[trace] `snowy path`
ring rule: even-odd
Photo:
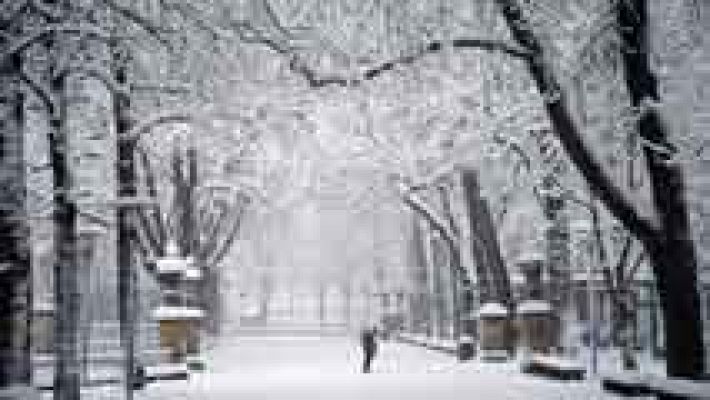
[[[455,365],[450,356],[398,343],[382,343],[375,367],[375,373],[367,375],[358,373],[360,360],[355,342],[347,338],[242,338],[216,350],[210,360],[209,372],[194,375],[188,382],[162,382],[151,385],[136,395],[137,400],[189,399],[222,400],[274,400],[327,399],[331,400],[426,399],[546,399],[612,399],[616,397],[604,394],[592,383],[560,383],[531,377],[500,368],[496,371],[476,363]]]

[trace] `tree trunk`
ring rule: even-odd
[[[650,179],[652,200],[660,223],[656,235],[640,238],[649,253],[665,318],[666,352],[667,372],[670,377],[696,377],[704,373],[704,353],[702,321],[700,315],[700,304],[696,282],[697,264],[696,251],[690,229],[683,172],[679,164],[649,147],[645,147],[644,152]],[[621,36],[624,46],[623,57],[627,87],[633,106],[638,107],[646,100],[660,101],[658,83],[650,68],[648,59],[650,34],[648,24],[647,0],[617,2],[617,13]],[[652,109],[645,113],[638,125],[639,136],[660,147],[670,148],[667,129],[658,110]]]
[[[445,238],[449,252],[449,267],[451,291],[453,339],[458,343],[461,335],[461,331],[462,311],[460,305],[460,292],[461,280],[466,274],[464,269],[459,247],[454,238]],[[449,192],[446,188],[440,186],[440,191],[444,212],[452,233],[458,235],[458,230],[456,226],[455,219],[451,208]]]
[[[682,172],[679,165],[674,164],[649,148],[645,151],[655,210],[660,220],[660,227],[656,227],[640,216],[640,210],[634,208],[596,160],[586,145],[570,111],[564,92],[545,60],[543,48],[532,27],[525,17],[519,2],[514,0],[496,0],[515,40],[533,54],[526,59],[529,72],[545,101],[546,110],[557,137],[572,161],[587,181],[593,193],[618,220],[644,244],[649,254],[665,318],[665,331],[667,351],[667,375],[675,377],[696,377],[704,373],[704,349],[702,343],[702,329],[696,280],[696,255],[688,223],[688,216]],[[647,38],[647,13],[645,0],[616,1],[621,35],[625,50],[623,54],[628,89],[634,106],[640,105],[644,99],[658,100],[657,83],[648,65]],[[661,147],[667,147],[667,133],[657,112],[651,109],[645,115],[638,126],[639,136]]]
[[[76,229],[77,211],[76,206],[68,196],[72,186],[68,166],[67,152],[66,109],[65,79],[61,77],[52,79],[51,86],[59,107],[51,113],[50,130],[50,149],[54,183],[54,203],[55,247],[57,254],[55,266],[55,292],[56,296],[55,333],[55,370],[54,397],[58,400],[75,400],[80,398],[80,370],[78,326],[79,318],[80,294],[78,290],[78,266],[76,254]]]
[[[0,387],[8,385],[29,382],[29,366],[25,353],[29,348],[27,338],[30,301],[29,293],[30,271],[29,246],[24,246],[28,237],[27,220],[25,210],[26,198],[25,194],[24,129],[24,100],[20,89],[18,75],[22,67],[22,59],[18,56],[14,56],[4,65],[0,66],[0,116],[3,124],[0,130],[0,184],[0,267]]]
[[[633,297],[633,292],[626,288],[619,288],[617,287],[610,290],[612,305],[612,335],[613,345],[619,348],[621,356],[623,368],[627,370],[634,370],[638,368],[635,352],[636,342],[636,331],[635,327],[636,315]]]
[[[646,248],[649,253],[656,280],[656,284],[664,316],[667,374],[674,377],[698,377],[704,373],[704,353],[702,324],[696,278],[696,266],[695,249],[686,229],[673,222],[672,226],[665,225],[665,231],[677,232],[677,236],[669,232],[663,238],[646,241]],[[678,212],[668,212],[666,219],[670,215],[680,216]]]
[[[511,304],[511,294],[510,283],[507,269],[502,258],[497,236],[491,215],[486,202],[480,195],[480,189],[476,170],[469,169],[462,172],[462,180],[469,218],[473,253],[475,261],[481,302],[496,301],[507,305]]]
[[[131,220],[133,210],[125,206],[117,209],[118,229],[118,250],[117,254],[118,272],[118,283],[120,334],[125,360],[125,373],[127,398],[131,400],[134,383],[135,372],[134,356],[135,314],[134,289],[134,276],[133,253],[132,243],[136,237]],[[118,185],[117,198],[134,198],[137,194],[134,159],[135,141],[118,140],[117,148],[118,152],[116,162]],[[130,103],[129,99],[117,94],[113,94],[114,118],[118,139],[131,129],[131,121],[129,115]],[[115,48],[114,53],[114,73],[117,84],[124,85],[128,84],[127,69],[127,54],[125,49]]]

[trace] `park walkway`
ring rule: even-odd
[[[458,364],[448,355],[401,343],[383,342],[372,375],[359,374],[360,361],[356,338],[342,337],[269,337],[242,337],[226,341],[212,351],[208,361],[208,371],[192,375],[188,381],[166,381],[153,384],[136,394],[137,400],[200,399],[208,400],[351,399],[375,400],[462,399],[612,399],[617,398],[601,392],[596,382],[556,382],[520,374],[516,369],[498,365],[489,366],[476,362]]]

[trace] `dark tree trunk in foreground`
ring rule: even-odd
[[[641,239],[649,253],[665,318],[666,350],[668,374],[674,376],[693,377],[704,373],[704,357],[703,334],[699,298],[697,291],[697,257],[690,227],[684,179],[681,165],[668,156],[645,146],[644,152],[650,179],[652,199],[658,215],[660,226],[655,235]],[[617,2],[617,13],[620,32],[623,43],[623,56],[627,87],[634,107],[641,106],[644,100],[660,101],[658,83],[649,66],[649,42],[648,5],[646,0]],[[639,136],[661,148],[670,148],[667,128],[657,110],[651,109],[643,116],[638,125]]]
[[[666,321],[665,325],[667,375],[675,377],[697,377],[704,373],[704,355],[698,293],[696,283],[696,256],[688,221],[688,213],[682,172],[679,165],[667,161],[664,156],[646,147],[645,151],[655,212],[659,220],[658,226],[641,217],[640,212],[625,197],[620,189],[605,172],[585,143],[566,100],[566,94],[546,63],[543,48],[530,23],[525,18],[520,5],[516,0],[496,0],[515,40],[532,53],[525,61],[532,78],[545,101],[545,107],[556,135],[570,158],[587,181],[593,193],[618,220],[643,243],[649,254]],[[657,83],[649,68],[646,50],[647,28],[647,13],[645,0],[617,1],[619,21],[626,50],[623,55],[627,76],[627,84],[634,104],[640,104],[643,99],[658,100]],[[654,109],[645,114],[638,127],[641,136],[660,147],[666,147],[668,134],[660,116]]]

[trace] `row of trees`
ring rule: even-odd
[[[58,274],[58,313],[68,316],[58,324],[59,338],[67,338],[66,346],[60,346],[58,393],[65,387],[77,387],[76,346],[70,334],[77,310],[76,294],[75,239],[73,228],[80,210],[73,201],[68,156],[67,110],[75,100],[66,93],[79,75],[102,84],[110,97],[114,128],[120,139],[117,158],[119,197],[136,195],[134,156],[144,136],[165,124],[191,124],[207,132],[220,131],[210,122],[219,119],[247,124],[235,109],[244,106],[256,113],[251,122],[268,119],[268,109],[234,103],[233,84],[243,93],[258,96],[245,74],[235,80],[230,69],[248,57],[272,61],[286,70],[267,77],[313,103],[332,93],[367,92],[383,81],[400,79],[441,53],[454,60],[466,51],[476,58],[496,60],[481,73],[512,77],[527,85],[533,101],[521,102],[533,120],[541,118],[595,197],[644,248],[652,265],[665,316],[668,374],[674,376],[696,376],[704,371],[701,321],[696,286],[697,259],[689,227],[682,164],[677,162],[673,137],[660,110],[659,86],[649,62],[651,30],[647,0],[612,0],[593,3],[572,2],[574,15],[545,3],[496,0],[474,9],[487,17],[458,22],[455,18],[459,6],[470,11],[469,5],[407,7],[398,3],[384,3],[382,13],[390,12],[390,29],[377,29],[369,18],[376,6],[364,2],[366,12],[316,13],[306,4],[273,4],[267,0],[246,3],[166,1],[152,7],[147,2],[134,8],[112,0],[86,2],[29,0],[9,6],[3,14],[2,62],[20,85],[43,102],[49,127]],[[437,147],[437,154],[393,153],[388,149],[399,146],[379,129],[365,130],[378,150],[377,163],[386,169],[404,204],[416,211],[449,242],[456,274],[466,276],[460,260],[460,232],[446,215],[429,207],[421,189],[441,186],[436,182],[469,156],[470,146],[462,132],[471,131],[518,154],[522,146],[510,128],[528,125],[523,118],[504,129],[506,118],[524,114],[517,110],[493,117],[516,102],[461,96],[462,109],[439,117],[447,128],[426,125],[422,136],[413,142]],[[594,132],[581,124],[571,77],[583,77],[591,71],[618,67],[622,81],[614,80],[618,109],[631,110],[636,168],[644,164],[652,208],[643,207],[643,192],[635,192],[616,179],[594,144]],[[118,210],[122,247],[140,232],[144,249],[160,255],[160,238],[165,232],[167,210],[140,213],[141,228],[132,234],[129,208]],[[172,210],[181,224],[202,219],[194,208],[194,175],[176,166],[172,171],[177,184]],[[145,54],[145,42],[149,51],[160,52],[173,68],[165,78],[145,83],[135,77],[160,77],[162,71],[134,69]],[[487,292],[506,296],[505,272],[490,254],[485,263],[497,277],[486,280]],[[181,231],[178,241],[193,250],[215,243]],[[583,46],[565,41],[564,24],[553,25],[550,21],[571,21]],[[537,186],[550,203],[560,204],[560,193],[548,182]],[[476,80],[463,67],[450,76],[427,76],[434,83],[450,79]],[[233,229],[224,229],[226,245],[238,225],[241,202],[230,213]],[[212,232],[224,218],[215,217],[213,224],[207,216],[205,231]],[[162,90],[160,95],[137,94],[148,86]],[[590,15],[596,26],[574,25]],[[343,36],[369,38],[364,47],[359,40],[343,40]],[[157,190],[146,175],[148,195]],[[419,162],[427,157],[454,162]],[[146,117],[144,109],[159,111]],[[296,111],[293,119],[305,122]],[[478,231],[472,236],[485,241]],[[125,258],[118,265],[131,265]],[[579,92],[581,99],[591,94]]]
[[[643,0],[602,2],[587,9],[575,1],[574,6],[595,16],[602,30],[585,39],[589,45],[572,58],[576,67],[572,70],[556,60],[562,50],[567,50],[555,31],[544,31],[551,28],[543,22],[549,16],[544,6],[504,0],[494,2],[508,29],[507,39],[448,37],[444,39],[427,39],[423,30],[417,50],[372,66],[357,74],[351,70],[340,76],[321,74],[300,52],[288,23],[281,20],[268,2],[263,2],[268,27],[255,27],[246,22],[242,27],[250,39],[288,58],[291,70],[303,76],[309,86],[315,89],[330,86],[352,87],[364,84],[398,68],[417,62],[429,54],[466,48],[503,53],[526,70],[538,93],[552,132],[563,148],[566,156],[586,182],[594,196],[644,247],[649,256],[666,321],[667,369],[669,375],[695,377],[704,372],[704,354],[702,342],[702,322],[696,282],[697,264],[696,252],[688,222],[688,213],[682,163],[673,157],[678,151],[673,144],[673,136],[658,105],[662,100],[659,93],[659,84],[650,65],[652,28],[649,22],[649,3]],[[602,162],[598,151],[580,123],[569,86],[569,77],[587,69],[608,66],[604,63],[611,63],[622,71],[622,86],[616,89],[622,93],[623,108],[636,111],[633,123],[636,142],[641,151],[639,155],[647,174],[652,209],[643,208],[641,199],[616,180]],[[584,52],[592,53],[590,64]],[[318,25],[307,27],[317,32]],[[686,3],[677,7],[693,7]]]
[[[78,249],[79,230],[91,224],[117,230],[116,257],[119,304],[115,312],[120,320],[120,338],[126,361],[125,378],[127,394],[134,385],[133,340],[134,332],[131,297],[136,252],[140,250],[145,258],[163,256],[168,239],[177,240],[183,253],[195,256],[209,272],[214,272],[226,255],[238,232],[242,213],[253,196],[238,188],[226,202],[217,205],[209,198],[198,201],[196,193],[200,187],[196,149],[188,148],[185,157],[174,156],[172,166],[173,201],[165,207],[144,138],[167,125],[190,124],[193,132],[209,129],[215,112],[200,120],[197,113],[188,111],[195,102],[206,103],[200,92],[200,82],[188,79],[194,70],[182,75],[152,67],[166,65],[166,58],[174,60],[180,44],[193,45],[200,40],[189,32],[169,31],[170,24],[178,22],[168,13],[146,16],[137,10],[115,1],[29,1],[3,2],[1,11],[0,63],[12,85],[2,85],[7,98],[17,112],[5,115],[2,136],[21,142],[32,136],[42,136],[47,143],[51,187],[32,188],[49,196],[54,227],[55,277],[55,342],[56,358],[54,390],[56,399],[78,399],[80,394],[81,366],[78,331],[82,306],[80,264]],[[100,183],[82,181],[83,163],[93,156],[115,167]],[[95,140],[107,147],[77,154],[77,144],[83,140]],[[29,265],[25,265],[20,278],[9,285],[29,285]],[[14,369],[15,359],[3,359],[2,372]],[[214,293],[214,279],[208,279],[205,293]],[[138,196],[141,185],[146,188],[146,197]],[[10,328],[2,335],[15,335]],[[12,319],[15,315],[3,315],[4,320]],[[7,188],[14,193],[23,192],[15,188]],[[144,184],[138,181],[141,175],[146,179]],[[10,262],[19,263],[21,258],[16,257]]]

